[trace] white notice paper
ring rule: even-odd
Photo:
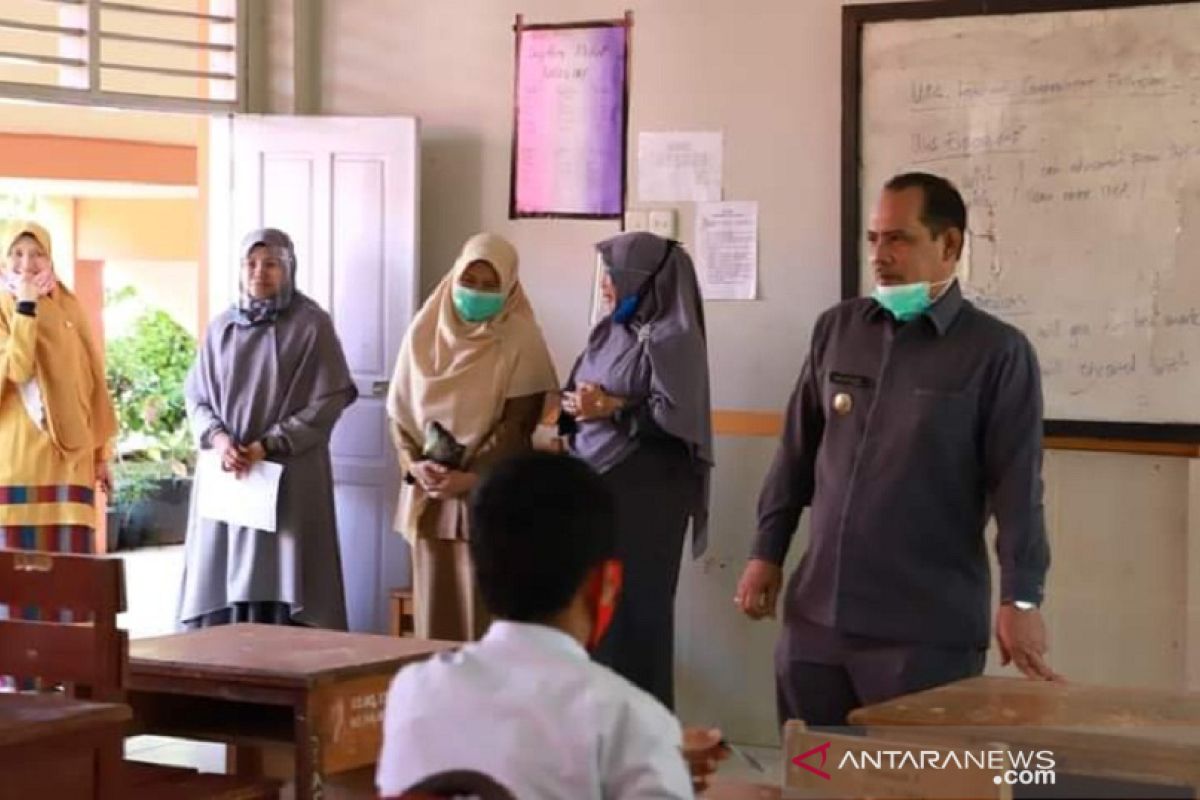
[[[722,180],[723,136],[720,132],[674,133],[653,133],[641,132],[638,138],[638,195],[641,202],[701,202],[722,200]]]
[[[231,472],[222,470],[220,455],[214,450],[201,450],[197,459],[196,472],[198,512],[201,517],[224,522],[231,525],[273,532],[277,530],[277,512],[279,488],[284,466],[273,462],[261,461],[254,465],[246,475],[239,479]]]
[[[702,296],[710,300],[755,300],[757,295],[757,223],[758,203],[753,201],[730,202],[698,204],[696,209],[695,236],[695,251]]]

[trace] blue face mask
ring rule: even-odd
[[[612,318],[616,322],[623,324],[627,323],[633,316],[636,311],[639,304],[639,296],[635,294],[626,297],[618,302],[612,314]]]
[[[915,318],[926,312],[933,303],[934,286],[942,286],[951,282],[953,278],[933,284],[927,281],[898,285],[876,285],[872,297],[899,321],[905,322]]]
[[[455,309],[463,320],[470,323],[477,323],[487,321],[501,312],[505,302],[505,296],[499,292],[480,291],[461,286],[455,285],[452,290],[452,299]]]

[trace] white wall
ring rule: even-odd
[[[449,267],[463,239],[481,229],[509,236],[522,253],[522,275],[561,371],[566,370],[585,339],[593,243],[618,231],[617,223],[507,220],[514,14],[523,12],[528,23],[616,17],[633,9],[630,143],[641,130],[723,130],[725,137],[725,197],[760,201],[760,302],[708,305],[715,406],[732,409],[781,409],[800,366],[812,322],[819,311],[839,298],[840,0],[626,0],[337,0],[322,7],[322,112],[349,115],[414,114],[422,119],[422,286],[427,292]],[[1144,457],[1057,453],[1047,458],[1048,512],[1055,550],[1049,605],[1054,663],[1070,675],[1091,681],[1182,686],[1188,669],[1198,675],[1200,623],[1185,565],[1200,558],[1200,514],[1189,512],[1187,498],[1198,482],[1185,461]],[[774,445],[767,439],[721,438],[714,489],[714,545],[706,558],[685,570],[680,599],[680,696],[684,718],[716,722],[741,741],[768,741],[775,736],[771,666],[772,626],[747,624],[732,613],[731,594],[752,533],[754,499]],[[276,75],[270,78],[272,110],[289,111],[288,82]],[[272,13],[289,13],[292,0],[273,0]],[[681,232],[689,240],[690,210],[681,208]],[[791,555],[802,549],[803,529]]]

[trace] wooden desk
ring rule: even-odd
[[[708,788],[699,795],[700,800],[780,800],[784,796],[782,788],[776,784],[726,779],[721,778],[719,773],[710,780]]]
[[[121,783],[124,733],[131,716],[130,707],[120,704],[92,703],[51,694],[0,694],[0,800],[26,800],[30,798],[92,798],[118,800],[124,797]]]
[[[1200,787],[1200,694],[1029,681],[1022,679],[982,677],[962,681],[857,710],[850,715],[851,724],[868,726],[874,736],[960,745],[977,745],[1000,741],[1015,748],[1052,750],[1057,773],[1188,787]]]
[[[322,798],[326,776],[373,764],[379,753],[387,686],[399,667],[454,647],[456,643],[349,633],[309,628],[246,624],[215,627],[192,632],[130,642],[129,697],[141,732],[223,742],[238,747],[233,771],[252,774],[259,766],[252,754],[265,745],[293,744],[297,800]]]

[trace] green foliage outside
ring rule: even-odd
[[[106,376],[119,421],[118,461],[114,468],[114,506],[127,507],[143,499],[155,490],[160,481],[174,477],[187,477],[194,462],[193,444],[187,429],[183,384],[196,352],[195,342],[189,332],[160,309],[148,309],[137,317],[126,333],[107,342]],[[106,305],[129,301],[135,298],[134,290],[126,289],[106,296]]]

